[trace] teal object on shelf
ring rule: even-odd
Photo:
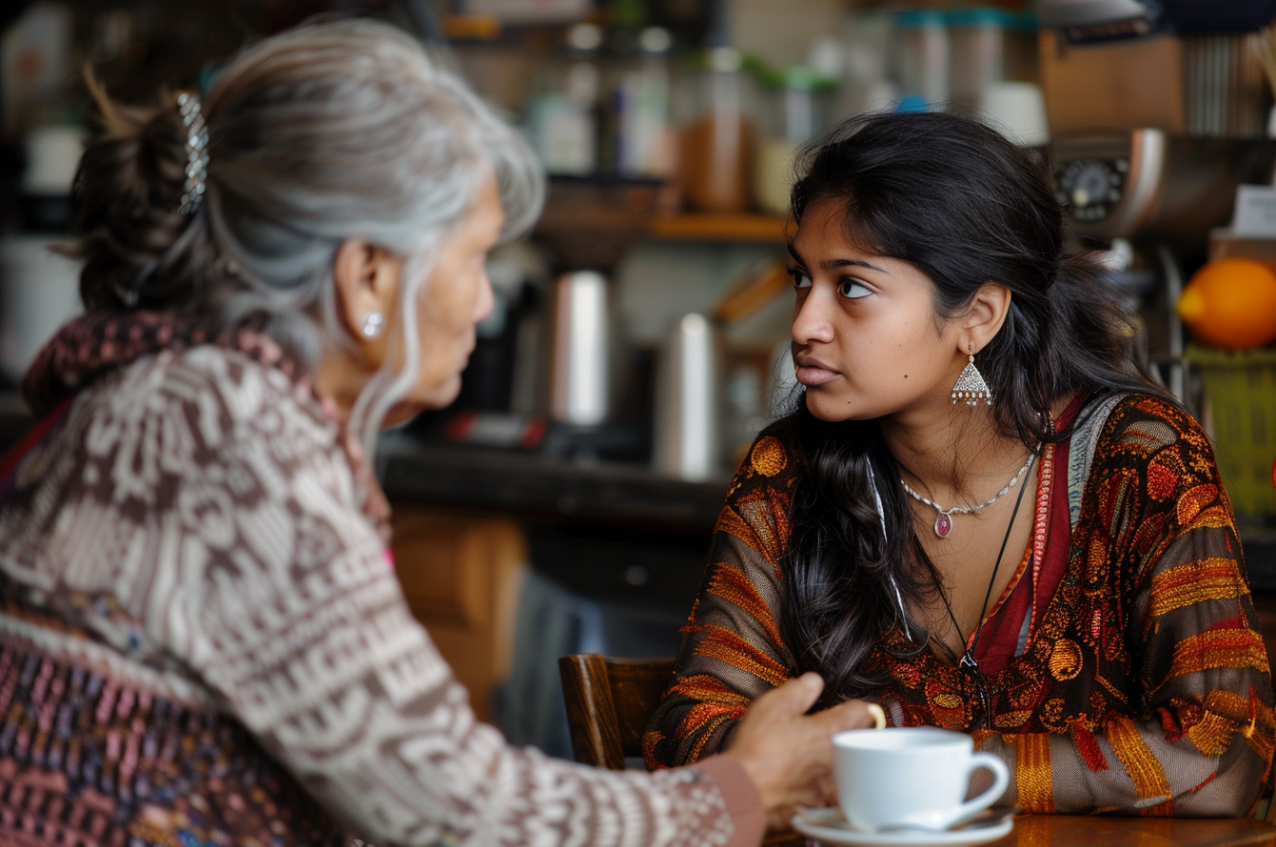
[[[924,112],[929,110],[930,106],[929,102],[920,96],[910,95],[903,98],[896,106],[894,110],[897,113],[911,113]]]
[[[946,22],[946,16],[943,12],[932,9],[917,9],[897,12],[894,19],[896,27],[900,29],[908,29],[921,28],[929,26],[944,26]]]
[[[984,26],[997,27],[1004,30],[1023,32],[1039,30],[1039,22],[1035,14],[1028,12],[1015,13],[1000,9],[987,7],[977,7],[950,11],[945,16],[947,25],[954,28]]]

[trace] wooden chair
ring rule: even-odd
[[[1269,663],[1276,662],[1276,592],[1266,591],[1257,591],[1250,595],[1257,615],[1257,625],[1262,635]],[[1264,784],[1262,795],[1265,799],[1260,803],[1259,816],[1264,818],[1268,823],[1276,824],[1276,797],[1273,797],[1273,788],[1271,784]]]
[[[560,657],[559,664],[574,756],[578,762],[615,770],[624,770],[626,757],[640,757],[642,753],[642,737],[648,720],[659,703],[673,675],[674,663],[673,659],[615,659],[596,654],[579,654]]]
[[[597,654],[578,654],[560,657],[559,664],[574,755],[578,762],[614,770],[624,770],[626,757],[641,757],[643,733],[650,717],[659,703],[673,676],[674,659],[630,659],[610,658]],[[805,840],[791,831],[770,832],[764,842],[765,847],[803,847]]]

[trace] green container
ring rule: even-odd
[[[1234,509],[1238,514],[1255,517],[1276,517],[1276,488],[1273,483],[1273,464],[1276,459],[1276,350],[1267,348],[1230,352],[1192,345],[1185,356],[1202,374],[1208,411],[1205,420],[1214,442],[1220,472]]]

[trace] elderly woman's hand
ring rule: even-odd
[[[818,698],[823,688],[823,680],[816,673],[805,673],[755,700],[738,726],[727,752],[737,757],[761,794],[766,810],[769,827],[785,826],[799,806],[826,806],[835,802],[835,788],[831,768],[833,735],[844,730],[870,727],[876,723],[871,704],[861,700],[851,700],[812,715],[805,714]]]

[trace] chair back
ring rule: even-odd
[[[560,657],[559,664],[574,754],[577,762],[615,770],[624,770],[626,757],[642,756],[642,738],[648,721],[662,698],[674,675],[674,659],[631,659],[611,658],[596,654],[577,654]],[[762,847],[804,847],[806,840],[788,829],[769,832]]]
[[[559,664],[574,755],[578,762],[615,770],[624,770],[626,757],[642,756],[642,738],[647,724],[673,677],[674,659],[630,659],[610,658],[597,654],[577,654],[560,657]]]

